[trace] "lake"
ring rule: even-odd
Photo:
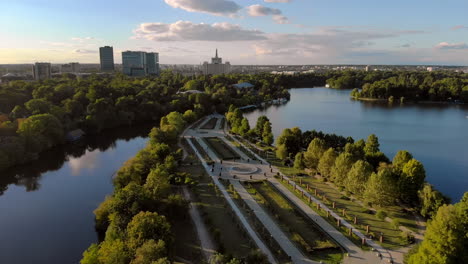
[[[275,139],[279,136],[284,128],[300,127],[304,131],[313,129],[327,133],[333,133],[345,136],[351,136],[356,139],[366,139],[369,134],[375,134],[379,137],[380,149],[391,159],[400,150],[408,150],[413,156],[424,164],[427,173],[426,180],[452,199],[456,203],[468,189],[468,106],[464,105],[434,104],[406,104],[402,106],[395,102],[392,107],[388,103],[351,100],[349,96],[350,91],[322,88],[290,89],[291,99],[286,105],[272,106],[265,109],[258,109],[245,114],[252,128],[260,115],[265,115],[271,120]]]
[[[105,196],[113,192],[112,176],[126,160],[132,157],[145,146],[150,127],[140,127],[115,129],[110,132],[105,132],[98,136],[90,136],[81,141],[59,147],[41,154],[40,159],[28,164],[0,172],[0,263],[10,264],[23,263],[47,264],[54,263],[78,263],[82,256],[82,252],[92,243],[98,242],[98,238],[94,228],[94,217],[93,210],[104,200]]]

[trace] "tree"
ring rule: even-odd
[[[273,136],[271,123],[269,121],[265,121],[264,124],[262,134],[262,139],[265,144],[270,145],[274,142],[274,138]]]
[[[433,220],[428,223],[424,239],[415,252],[408,257],[407,264],[417,264],[421,263],[434,264],[443,264],[468,263],[468,243],[466,236],[468,229],[468,192],[466,192],[460,202],[454,205],[442,205],[438,210]]]
[[[269,122],[269,120],[265,115],[261,115],[263,116],[258,117],[256,125],[254,129],[255,133],[256,131],[257,136],[262,137],[262,136],[264,132],[264,126],[266,122]]]
[[[286,149],[285,148],[286,154],[287,152],[286,157],[289,157],[289,154],[294,155],[301,150],[302,146],[302,131],[297,127],[295,127],[291,129],[288,128],[283,130],[282,134],[277,138],[277,146],[284,145]]]
[[[355,143],[347,143],[345,146],[345,152],[350,153],[355,161],[361,160],[365,158],[364,146],[362,143],[365,141],[361,140]]]
[[[94,243],[90,245],[90,247],[83,252],[83,257],[80,262],[80,264],[100,264],[99,259],[98,261],[99,253],[98,255],[99,249],[99,245]]]
[[[129,248],[135,250],[140,247],[148,240],[162,240],[170,245],[172,241],[172,235],[170,225],[167,220],[165,216],[162,216],[155,212],[144,212],[142,211],[135,215],[127,227],[127,244]]]
[[[305,168],[304,155],[302,152],[300,152],[296,154],[294,162],[294,168],[301,170],[303,170]]]
[[[319,161],[322,155],[325,151],[325,145],[326,145],[324,140],[319,138],[314,138],[310,143],[307,149],[307,150],[304,154],[304,158],[306,166],[311,169],[317,169]]]
[[[282,145],[278,145],[276,151],[276,155],[279,159],[284,160],[286,160],[288,158],[288,154],[286,145],[284,144],[280,144]]]
[[[333,182],[339,186],[343,186],[347,177],[348,172],[352,166],[354,162],[354,161],[351,154],[344,152],[343,151],[336,159],[334,165],[331,170],[330,173],[330,177]]]
[[[366,154],[370,154],[379,152],[379,147],[380,145],[378,139],[375,135],[376,134],[372,134],[368,136],[364,149],[364,150]]]
[[[169,180],[169,174],[162,166],[158,166],[156,169],[152,169],[148,175],[144,187],[147,191],[154,202],[158,202],[161,198],[166,196],[170,189]]]
[[[397,190],[395,181],[390,168],[383,168],[377,173],[372,173],[369,179],[366,184],[364,195],[365,200],[373,204],[381,206],[385,206],[394,204],[396,198],[396,194]]]
[[[418,193],[421,207],[420,211],[421,215],[427,218],[432,218],[437,212],[438,208],[445,204],[450,204],[450,199],[438,191],[433,188],[432,185],[426,183],[423,187]]]
[[[371,165],[367,162],[362,160],[358,160],[358,161],[354,163],[347,175],[347,180],[345,181],[346,189],[355,194],[359,196],[362,196],[366,188],[366,184],[373,170]]]
[[[241,122],[241,126],[239,132],[239,134],[243,136],[247,134],[250,129],[250,126],[248,121],[247,118],[243,118]]]
[[[31,116],[24,121],[20,126],[17,132],[22,137],[26,140],[26,145],[30,151],[39,152],[43,150],[51,147],[64,141],[64,132],[61,124],[59,120],[54,116],[50,114],[40,114]]]
[[[165,241],[161,240],[156,241],[152,239],[146,241],[143,245],[136,250],[135,256],[134,260],[132,260],[131,264],[153,264],[153,261],[158,261],[156,260],[164,259],[167,255],[167,251]]]
[[[98,254],[98,258],[99,264],[128,264],[131,258],[131,255],[127,248],[122,240],[106,240],[101,243]]]
[[[395,168],[401,171],[402,170],[404,165],[414,157],[407,151],[405,150],[400,150],[394,157],[392,163],[394,167]]]
[[[183,119],[188,123],[192,123],[192,122],[196,121],[197,117],[196,113],[191,110],[186,110],[183,115]]]
[[[418,195],[418,191],[421,189],[425,179],[425,170],[423,164],[415,159],[412,159],[403,166],[399,184],[400,188],[401,196],[402,200],[408,202],[412,202],[417,201]]]
[[[328,178],[331,176],[331,171],[335,163],[336,157],[337,159],[337,154],[333,148],[329,148],[322,156],[319,161],[318,168],[318,170],[323,177]]]

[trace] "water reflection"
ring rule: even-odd
[[[9,185],[23,186],[27,192],[35,191],[40,188],[40,181],[43,173],[59,170],[68,160],[72,171],[72,175],[78,175],[82,169],[93,170],[98,162],[98,153],[115,148],[117,140],[123,140],[128,141],[136,137],[146,137],[152,126],[150,125],[144,125],[146,126],[128,127],[105,131],[99,135],[90,135],[81,140],[74,143],[60,146],[42,153],[39,159],[27,164],[14,167],[0,172],[0,196],[4,194],[8,189]]]

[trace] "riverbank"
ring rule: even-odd
[[[439,101],[418,101],[407,99],[405,99],[403,104],[428,104],[428,105],[432,104],[437,105],[435,104],[444,105],[468,105],[468,103],[459,102]],[[373,98],[357,97],[355,97],[351,96],[351,99],[359,101],[381,102],[387,102],[391,103],[393,103],[388,100],[390,99]],[[398,99],[394,99],[397,101],[392,102],[394,103],[399,100]]]

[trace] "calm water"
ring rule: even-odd
[[[35,263],[43,264],[58,263],[78,263],[84,250],[92,243],[97,241],[97,235],[94,228],[94,218],[93,211],[113,189],[111,179],[114,172],[128,159],[136,154],[147,143],[144,137],[150,130],[146,128],[118,129],[112,133],[108,132],[96,137],[89,137],[85,141],[55,149],[41,155],[41,159],[33,163],[6,171],[0,172],[0,263],[10,264]]]
[[[290,89],[291,101],[285,105],[279,106],[273,106],[266,109],[254,111],[245,115],[253,126],[260,115],[267,115],[272,122],[275,139],[283,129],[298,126],[304,131],[313,129],[345,136],[351,136],[357,139],[364,138],[373,133],[378,136],[381,150],[392,159],[398,150],[404,149],[410,151],[416,159],[420,160],[425,166],[427,173],[426,179],[454,201],[458,201],[466,190],[468,192],[468,107],[457,105],[409,105],[401,106],[397,104],[391,108],[387,103],[365,102],[354,101],[349,98],[349,91],[320,88]]]

